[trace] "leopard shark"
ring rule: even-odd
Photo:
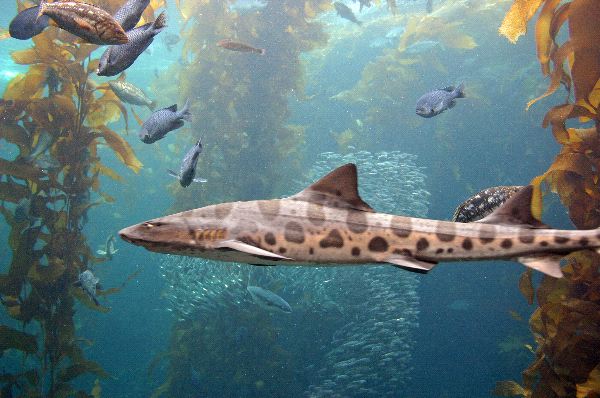
[[[526,186],[486,217],[475,222],[465,223],[408,217],[377,212],[359,197],[356,165],[349,163],[336,169],[295,195],[281,199],[221,203],[153,219],[121,230],[118,234],[126,241],[155,252],[202,257],[208,259],[257,265],[296,265],[313,266],[375,264],[387,263],[413,272],[426,273],[439,263],[478,260],[515,260],[531,268],[556,278],[562,277],[561,258],[575,250],[600,248],[600,230],[562,230],[552,229],[532,216],[531,207],[533,186]]]

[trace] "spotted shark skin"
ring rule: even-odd
[[[439,262],[503,259],[515,259],[525,265],[555,277],[561,277],[560,261],[563,256],[579,249],[596,249],[600,247],[600,230],[561,230],[551,229],[533,218],[530,211],[532,188],[527,186],[494,212],[478,222],[464,223],[416,218],[377,213],[359,197],[357,188],[356,165],[348,164],[340,167],[296,195],[283,199],[222,203],[158,218],[123,229],[119,233],[124,240],[152,251],[259,265],[296,265],[319,266],[350,264],[388,263],[410,271],[426,273]]]

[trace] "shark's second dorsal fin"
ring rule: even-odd
[[[368,204],[361,199],[358,192],[357,173],[356,165],[351,162],[334,170],[302,191],[290,198],[294,200],[300,200],[308,202],[320,204],[325,206],[349,208],[362,211],[371,212],[375,212]]]
[[[516,193],[507,201],[483,219],[474,222],[482,223],[520,226],[532,228],[550,228],[545,224],[533,217],[531,210],[531,206],[533,190],[533,186],[529,185],[524,187]]]

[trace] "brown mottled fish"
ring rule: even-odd
[[[261,55],[265,55],[266,51],[265,49],[261,49],[253,47],[249,45],[229,39],[223,39],[218,42],[217,45],[218,46],[229,50],[241,52],[247,52],[256,53]]]
[[[224,203],[191,210],[155,219],[123,229],[119,233],[124,240],[156,252],[202,257],[216,260],[247,263],[257,265],[300,265],[313,266],[355,264],[386,263],[415,272],[423,273],[430,270],[439,262],[478,260],[515,260],[553,277],[561,277],[560,259],[575,250],[600,248],[600,230],[552,230],[531,216],[532,187],[528,186],[522,189],[503,205],[482,220],[470,223],[461,223],[399,216],[375,212],[358,194],[356,168],[355,164],[347,164],[333,171],[296,195],[282,199]]]
[[[128,38],[120,24],[106,11],[94,5],[78,1],[56,1],[52,3],[47,3],[47,0],[41,0],[37,18],[46,15],[54,21],[57,26],[81,38],[85,41],[92,44],[103,45],[123,44],[128,42]]]

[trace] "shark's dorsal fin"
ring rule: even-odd
[[[480,223],[495,224],[519,226],[533,228],[550,228],[534,217],[531,212],[531,206],[533,190],[533,186],[529,185],[524,187],[516,193],[507,201],[486,217],[476,222]]]
[[[356,164],[349,163],[334,170],[322,178],[294,196],[289,199],[306,201],[326,206],[335,207],[351,208],[357,210],[369,212],[375,212],[370,206],[360,198],[358,191],[357,174]]]

